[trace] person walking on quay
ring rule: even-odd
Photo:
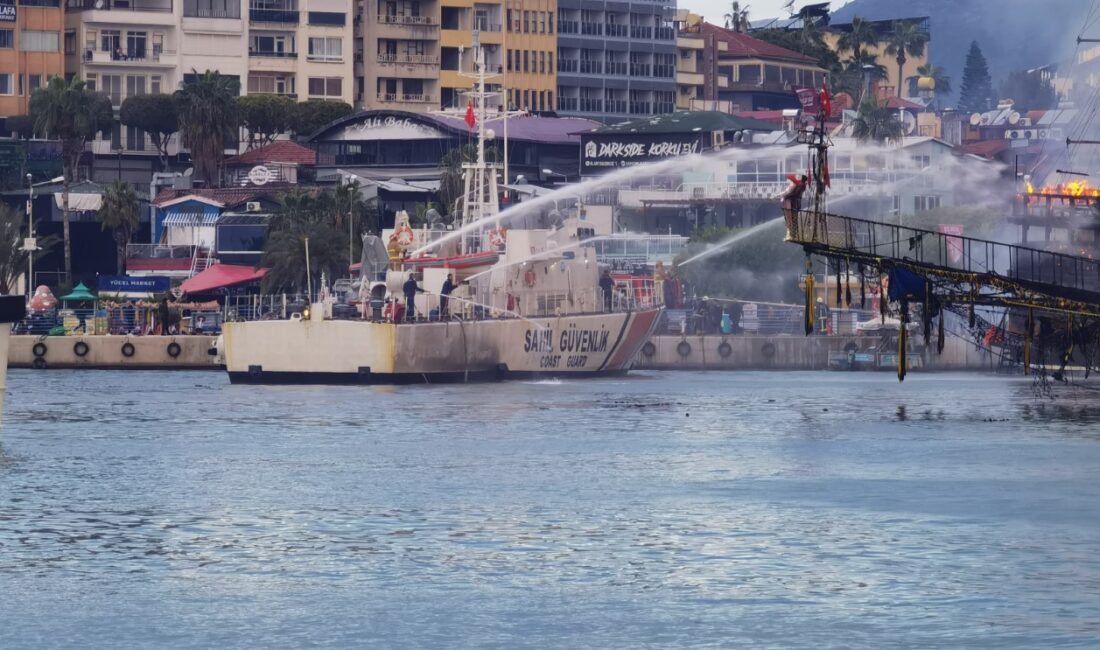
[[[787,229],[785,240],[789,242],[796,233],[797,229],[797,215],[801,210],[802,198],[808,183],[808,178],[805,174],[798,177],[789,174],[788,179],[789,183],[787,188],[780,196],[782,207]]]
[[[605,310],[609,312],[612,310],[612,298],[614,287],[614,282],[609,271],[605,270],[602,275],[599,281],[599,286],[602,291],[604,300]]]
[[[412,322],[415,318],[415,293],[423,293],[423,289],[420,288],[414,275],[410,274],[403,286],[403,291],[406,301],[405,322]]]
[[[450,295],[453,291],[455,287],[452,279],[452,275],[448,274],[443,282],[440,294],[440,320],[447,320],[449,317],[449,303]]]

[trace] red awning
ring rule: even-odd
[[[258,280],[264,276],[268,269],[257,269],[247,266],[216,264],[183,282],[181,288],[185,294],[205,293]]]

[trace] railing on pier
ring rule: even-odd
[[[787,222],[791,240],[802,245],[812,252],[875,262],[884,260],[910,264],[941,272],[955,272],[981,277],[979,281],[1008,280],[1033,288],[1078,293],[1077,297],[1087,297],[1100,302],[1100,261],[1089,258],[903,226],[829,214],[819,214],[807,211],[797,213]]]

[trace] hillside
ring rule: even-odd
[[[1091,3],[1085,0],[922,0],[854,0],[834,13],[833,22],[848,22],[854,16],[877,20],[905,17],[929,16],[931,20],[930,54],[933,63],[946,69],[956,91],[960,87],[965,56],[971,42],[977,40],[988,61],[995,86],[999,85],[1009,71],[1036,67],[1065,60],[1072,56],[1076,39]]]

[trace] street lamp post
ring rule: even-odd
[[[36,245],[34,238],[33,217],[33,207],[34,193],[33,176],[29,172],[26,176],[28,182],[29,192],[29,196],[27,204],[28,226],[28,235],[24,242],[23,248],[28,254],[28,263],[27,288],[28,304],[33,296],[34,291],[33,282],[33,256]]]

